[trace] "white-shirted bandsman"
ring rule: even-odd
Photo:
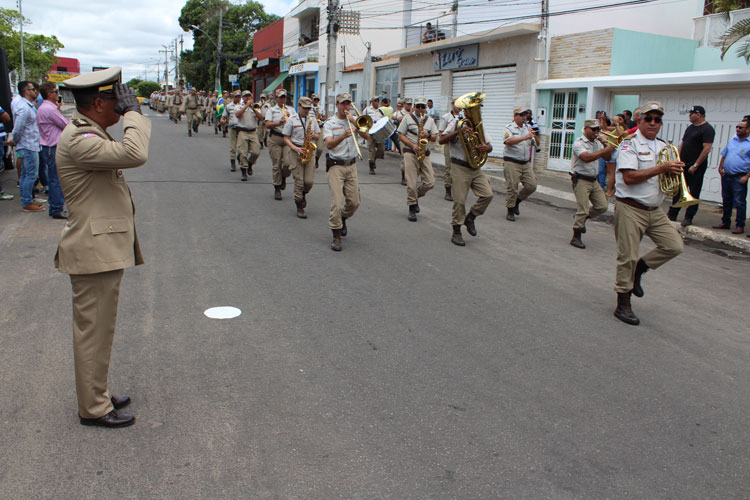
[[[281,191],[285,189],[286,185],[286,179],[290,174],[289,166],[286,163],[286,145],[283,134],[283,126],[290,117],[296,114],[293,107],[287,105],[287,94],[285,89],[281,88],[275,91],[276,99],[276,105],[269,109],[265,116],[266,126],[270,135],[268,140],[269,144],[269,152],[272,162],[272,171],[274,190],[274,197],[277,201],[282,199]]]
[[[384,142],[377,142],[371,137],[368,141],[369,162],[370,174],[375,175],[376,160],[384,158]],[[383,111],[379,109],[380,99],[378,96],[373,96],[370,102],[371,104],[364,109],[363,113],[371,118],[374,124],[386,116]]]
[[[419,140],[423,139],[433,143],[437,139],[438,129],[432,117],[427,115],[427,100],[423,97],[419,97],[414,100],[416,109],[414,113],[409,113],[404,116],[398,128],[399,138],[402,144],[407,192],[408,220],[415,222],[420,209],[418,203],[418,198],[422,197],[433,188],[435,181],[434,171],[429,157],[430,151],[428,145],[425,145],[425,158],[419,161],[416,154],[419,148]],[[422,129],[420,134],[420,124]]]
[[[258,109],[253,108],[254,103],[252,94],[249,90],[242,92],[242,103],[237,106],[235,114],[237,119],[237,140],[241,171],[241,180],[246,182],[247,176],[253,174],[252,168],[260,154],[260,150],[257,132],[258,123],[263,121],[264,118]]]
[[[298,113],[288,119],[283,128],[284,139],[287,146],[287,163],[290,167],[294,180],[294,198],[297,209],[297,218],[307,219],[304,209],[306,205],[306,195],[313,188],[315,171],[315,156],[311,153],[307,161],[303,164],[300,157],[304,151],[306,141],[317,148],[317,141],[321,134],[317,119],[311,111],[313,101],[308,97],[303,96],[298,99]]]
[[[445,162],[444,177],[445,194],[444,198],[449,201],[453,201],[452,192],[451,159],[450,144],[446,143],[443,148],[444,158]],[[456,123],[460,118],[460,110],[455,106],[455,102],[451,100],[451,110],[440,117],[438,126],[438,130],[441,135],[443,135],[450,125],[455,131]]]
[[[503,157],[504,161],[504,175],[506,182],[506,205],[507,211],[506,220],[515,221],[515,216],[520,214],[519,204],[536,190],[537,182],[531,161],[531,149],[536,143],[535,133],[526,124],[526,119],[523,108],[518,107],[513,110],[514,120],[506,126],[503,139],[504,147]],[[523,185],[522,190],[518,190],[519,181]]]

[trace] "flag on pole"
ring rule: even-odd
[[[221,85],[219,85],[218,92],[218,96],[216,106],[216,110],[215,117],[218,121],[220,119],[224,112],[225,107]]]

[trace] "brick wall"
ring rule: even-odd
[[[554,79],[599,76],[609,76],[610,72],[613,37],[613,29],[609,29],[552,37],[550,49],[549,72],[548,79]]]

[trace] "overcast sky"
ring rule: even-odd
[[[164,55],[157,52],[163,49],[162,45],[170,45],[180,34],[184,35],[184,49],[192,48],[192,34],[183,32],[177,21],[186,0],[116,0],[98,1],[66,0],[24,0],[22,5],[24,17],[31,20],[31,25],[24,28],[27,32],[55,36],[66,46],[58,52],[58,56],[77,58],[81,64],[81,72],[90,72],[93,66],[123,66],[123,81],[136,77],[143,78],[148,71],[148,79],[155,79],[157,58],[164,59]],[[283,17],[298,0],[268,0],[261,2],[269,12]],[[3,8],[18,9],[17,0],[0,0]],[[232,3],[243,3],[236,0]]]

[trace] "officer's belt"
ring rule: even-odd
[[[452,157],[451,158],[451,163],[455,163],[461,166],[471,168],[470,164],[467,161],[460,159]]]
[[[256,131],[256,128],[251,128],[253,129],[242,127],[237,126],[236,129],[240,131],[252,132]]]
[[[330,161],[335,165],[348,166],[352,165],[356,163],[356,158],[355,158],[348,160],[343,160],[334,158],[329,156]]]
[[[508,161],[514,163],[522,165],[526,164],[530,160],[525,160],[525,161],[505,156],[503,158],[504,161]]]
[[[272,135],[276,135],[282,137],[283,137],[283,135],[282,133],[272,129],[270,132]]]
[[[631,198],[626,198],[616,197],[617,201],[631,206],[635,208],[648,211],[652,211],[657,209],[659,207],[652,207],[646,206],[638,202]]]
[[[414,154],[416,155],[416,153],[412,148],[407,146],[403,146],[403,148],[402,148],[404,152]],[[430,151],[429,149],[425,149],[425,156],[429,156],[430,155]]]
[[[582,174],[575,172],[576,177],[579,179],[580,179],[592,182],[597,180],[597,176],[590,176]]]

